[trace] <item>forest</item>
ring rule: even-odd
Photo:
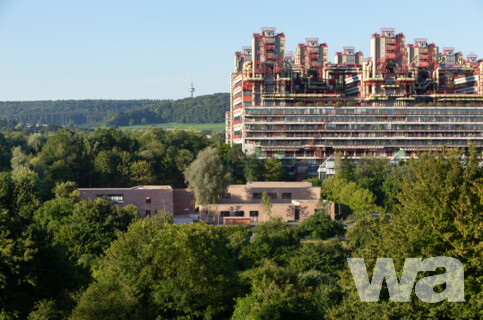
[[[139,107],[131,110],[121,111],[109,114],[104,119],[104,123],[109,126],[129,126],[143,124],[170,123],[220,123],[225,121],[225,111],[229,110],[230,101],[228,93],[216,93],[216,94],[200,96],[199,97],[168,101],[161,101],[155,104]]]
[[[420,154],[419,158],[393,165],[384,159],[366,157],[355,163],[339,156],[336,162],[337,174],[323,181],[307,177],[307,181],[322,187],[321,199],[332,200],[349,211],[348,216],[332,222],[323,211],[295,225],[274,218],[251,229],[243,226],[221,227],[202,223],[176,225],[165,211],[141,220],[134,206],[119,208],[104,199],[89,201],[80,199],[76,187],[120,187],[141,184],[168,184],[178,188],[196,184],[191,175],[207,156],[219,167],[225,182],[278,181],[289,179],[278,159],[262,160],[243,154],[239,148],[225,145],[220,134],[205,135],[195,131],[166,131],[156,128],[126,131],[112,128],[90,131],[65,129],[40,132],[16,131],[0,132],[0,319],[341,319],[481,319],[483,307],[483,273],[481,268],[483,217],[483,176],[479,150],[441,150]],[[457,258],[465,267],[465,303],[442,302],[433,304],[423,303],[412,293],[408,303],[391,302],[387,289],[384,285],[378,303],[360,302],[345,258],[364,257],[369,270],[373,269],[377,257],[392,257],[399,276],[405,259],[409,257],[427,258],[441,255]],[[419,278],[443,271],[418,274]],[[440,293],[445,287],[441,285],[434,289]],[[375,218],[372,212],[378,212],[381,218]]]
[[[17,123],[32,124],[47,124],[63,126],[76,126],[102,124],[109,126],[124,126],[142,124],[165,123],[173,122],[180,123],[209,123],[224,122],[224,111],[229,110],[229,93],[224,93],[215,94],[176,100],[68,100],[44,101],[0,101],[0,113],[5,121],[9,120]],[[8,124],[0,122],[0,129],[6,129]]]

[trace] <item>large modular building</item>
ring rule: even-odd
[[[255,154],[261,158],[279,158],[289,173],[298,177],[308,174],[315,175],[320,164],[337,152],[354,159],[367,155],[404,158],[416,156],[418,152],[430,150],[445,146],[450,148],[467,147],[471,142],[480,147],[483,143],[483,60],[479,60],[472,52],[465,57],[453,48],[441,48],[423,38],[414,39],[414,44],[406,44],[406,37],[390,28],[384,28],[371,36],[371,56],[366,58],[353,47],[344,47],[342,51],[335,54],[334,64],[328,60],[328,45],[315,38],[307,38],[305,42],[298,45],[294,53],[285,51],[285,34],[276,32],[276,28],[262,28],[261,33],[253,34],[251,46],[243,47],[243,51],[235,53],[235,64],[231,79],[231,108],[226,114],[226,142],[232,145],[238,143],[246,154]]]

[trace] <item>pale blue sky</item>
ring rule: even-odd
[[[413,38],[427,38],[441,47],[455,47],[465,55],[472,51],[483,58],[483,0],[437,1],[348,1],[278,1],[226,1],[82,0],[0,0],[0,100],[75,99],[99,98],[112,99],[153,99],[182,98],[189,95],[188,89],[191,75],[198,95],[229,91],[229,75],[233,68],[233,53],[245,45],[250,45],[252,33],[257,32],[264,26],[273,26],[286,34],[287,50],[294,51],[297,44],[307,37],[317,37],[329,45],[329,59],[344,46],[353,45],[368,57],[370,36],[382,27],[393,27],[405,34],[409,44]]]

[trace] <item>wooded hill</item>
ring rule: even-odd
[[[193,98],[188,98],[177,100],[168,100],[130,110],[116,112],[108,115],[104,118],[104,123],[109,126],[123,126],[143,124],[168,123],[219,123],[224,122],[225,111],[229,109],[229,93],[217,93],[210,95],[206,95]]]
[[[38,123],[64,125],[86,125],[98,123],[104,123],[109,126],[174,122],[183,123],[211,123],[224,121],[224,111],[229,107],[229,93],[224,93],[215,94],[177,100],[67,100],[45,101],[14,101],[0,102],[0,117],[11,120],[34,124]]]
[[[47,100],[45,101],[14,101],[0,102],[0,116],[7,119],[28,123],[34,123],[65,125],[80,125],[101,122],[106,115],[119,111],[129,110],[146,105],[157,103],[157,100],[54,100]]]

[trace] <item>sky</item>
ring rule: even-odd
[[[251,43],[252,34],[260,32],[260,27],[275,27],[286,35],[286,49],[291,52],[307,37],[317,37],[328,44],[330,61],[345,46],[354,46],[369,57],[370,36],[382,27],[392,27],[405,34],[407,43],[412,43],[414,38],[425,38],[441,47],[454,47],[465,55],[472,52],[483,58],[483,0],[369,1],[293,1],[233,1],[97,0],[0,0],[0,101],[26,100],[97,99],[177,99],[189,96],[190,78],[196,88],[195,95],[201,95],[229,91],[230,74],[233,70],[234,52]]]

